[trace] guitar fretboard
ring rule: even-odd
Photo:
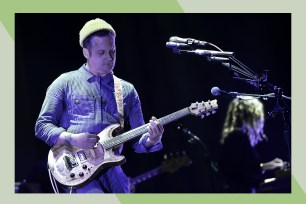
[[[123,143],[142,135],[148,132],[147,128],[149,125],[149,123],[146,124],[139,127],[117,136],[103,142],[102,143],[102,144],[106,150],[107,150]],[[173,113],[158,119],[158,122],[164,126],[165,125],[169,123],[179,119],[188,115],[189,115],[190,112],[188,107],[183,109],[182,109]]]

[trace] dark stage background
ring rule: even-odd
[[[219,142],[222,127],[230,98],[212,96],[210,92],[212,87],[217,86],[225,90],[252,93],[270,93],[267,90],[260,92],[250,85],[246,83],[232,79],[232,74],[228,69],[219,64],[207,61],[204,57],[192,55],[176,55],[164,45],[171,36],[189,37],[210,42],[218,46],[225,51],[233,51],[238,59],[258,73],[268,69],[270,82],[284,88],[284,95],[291,96],[291,14],[286,14],[15,14],[16,65],[15,84],[15,122],[16,127],[15,144],[15,181],[20,182],[25,179],[30,183],[38,184],[37,192],[52,192],[46,168],[47,156],[50,147],[36,138],[34,134],[34,126],[44,98],[47,87],[62,73],[77,69],[85,62],[78,40],[78,33],[84,23],[91,19],[98,17],[103,19],[110,23],[117,32],[117,63],[114,71],[117,76],[133,83],[137,90],[141,100],[145,119],[147,123],[151,116],[161,117],[188,106],[193,102],[218,98],[219,109],[215,115],[202,119],[192,116],[188,116],[174,123],[165,126],[163,141],[164,147],[162,151],[149,154],[139,154],[133,153],[130,143],[126,144],[123,153],[128,161],[122,166],[128,176],[133,177],[161,165],[164,154],[175,154],[184,150],[193,163],[187,167],[182,167],[172,174],[165,173],[142,183],[136,186],[136,192],[159,193],[172,193],[176,192],[199,193],[218,192],[220,177],[210,173],[210,169],[204,157],[204,151],[200,144],[190,144],[187,136],[181,133],[177,128],[178,122],[187,127],[205,143],[213,160],[217,160],[220,151]],[[283,125],[281,115],[274,118],[267,118],[265,130],[270,142],[259,144],[258,149],[263,161],[267,161],[277,157],[287,160],[288,153],[283,135]],[[271,111],[275,104],[274,100],[264,101],[266,111]]]

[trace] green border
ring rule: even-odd
[[[13,0],[8,1],[0,0],[0,74],[1,78],[0,83],[0,91],[5,94],[1,101],[0,111],[3,115],[0,119],[1,129],[3,130],[1,135],[3,144],[0,150],[0,154],[8,157],[1,163],[0,192],[4,201],[8,201],[14,203],[78,203],[91,201],[95,202],[116,203],[128,204],[143,203],[174,203],[178,204],[183,203],[233,203],[237,204],[242,203],[275,203],[279,204],[286,203],[305,203],[306,180],[304,175],[303,160],[306,148],[305,147],[306,141],[303,130],[305,112],[302,85],[303,76],[306,76],[304,69],[305,66],[303,62],[304,57],[305,39],[305,7],[300,0],[293,0],[285,2],[274,0],[258,0],[254,1],[240,0],[216,0],[212,1],[204,0],[154,0],[150,1],[138,0],[123,0],[119,1],[93,0],[82,1],[76,0],[72,1],[54,0],[45,1],[37,0],[29,0],[25,1]],[[291,194],[269,194],[245,195],[235,194],[230,195],[226,194],[145,194],[123,195],[119,194],[107,195],[74,195],[34,194],[14,194],[14,74],[14,13],[87,13],[89,12],[96,13],[177,13],[187,12],[218,13],[252,12],[254,13],[263,12],[292,13],[292,91],[293,96],[292,111],[293,120],[292,140],[293,174]]]
[[[0,6],[1,4],[0,13],[0,19],[8,31],[11,37],[14,39],[14,14],[17,13],[156,13],[167,12],[165,13],[178,12],[182,13],[182,9],[176,0],[156,0],[152,1],[130,0],[126,1],[122,0],[111,1],[103,0],[92,0],[84,1],[76,0],[72,1],[54,0],[43,1],[35,0],[17,1],[19,0],[0,0]]]

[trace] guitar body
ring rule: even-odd
[[[124,133],[113,138],[113,131],[120,127],[120,124],[114,124],[109,126],[97,135],[100,137],[99,143],[92,149],[81,149],[73,146],[59,145],[53,146],[49,152],[48,159],[48,166],[51,173],[56,180],[63,185],[69,187],[81,187],[88,183],[103,169],[107,167],[124,164],[125,160],[125,156],[117,156],[113,153],[113,149],[130,140],[148,132],[148,128],[149,124],[146,124]],[[157,120],[160,124],[164,125],[190,114],[192,115],[204,117],[215,113],[218,107],[216,99],[212,101],[192,103],[190,107],[185,108],[163,117]]]
[[[99,142],[93,149],[81,149],[73,146],[59,145],[53,146],[49,152],[48,159],[48,166],[52,174],[57,181],[63,185],[69,187],[79,187],[83,186],[88,183],[103,169],[110,166],[120,165],[125,162],[125,156],[117,156],[114,154],[112,149],[105,150],[101,143],[112,138],[112,132],[120,126],[119,124],[114,124],[109,126],[97,135],[101,138]]]

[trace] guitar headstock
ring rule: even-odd
[[[172,173],[176,171],[180,168],[184,166],[189,166],[192,162],[189,157],[188,157],[184,151],[180,154],[177,152],[175,156],[172,154],[168,155],[164,155],[164,161],[162,162],[161,171],[166,172]]]
[[[200,116],[203,118],[206,116],[208,116],[215,113],[217,108],[218,108],[217,100],[215,99],[211,101],[209,100],[205,102],[204,101],[200,102],[192,103],[189,109],[191,115]]]

